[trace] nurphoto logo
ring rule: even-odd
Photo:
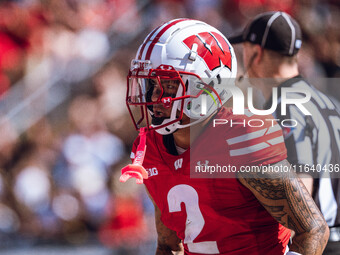
[[[287,113],[286,112],[287,105],[294,105],[305,115],[312,115],[302,104],[309,102],[311,98],[311,92],[297,88],[281,88],[281,113],[284,117]],[[278,103],[278,90],[276,87],[272,88],[272,105],[270,109],[263,110],[255,109],[253,101],[253,89],[249,86],[247,97],[248,110],[255,115],[268,115],[272,114],[276,111]],[[245,106],[244,108],[245,97],[241,89],[235,86],[228,86],[227,89],[232,95],[233,99],[233,114],[238,115],[245,115]],[[206,115],[207,111],[207,102],[206,97],[209,95],[203,94],[201,97],[201,115]]]

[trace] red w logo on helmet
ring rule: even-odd
[[[203,58],[207,65],[210,70],[214,70],[216,68],[221,67],[221,63],[225,66],[231,70],[231,55],[228,44],[224,38],[219,34],[215,32],[203,32],[196,35],[192,35],[183,41],[191,50],[194,43],[198,45],[197,52],[198,55]]]

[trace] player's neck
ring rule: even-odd
[[[184,149],[188,149],[190,146],[190,127],[186,127],[188,128],[184,128],[177,130],[174,134],[173,132],[174,141],[176,145],[176,146],[180,147]]]
[[[188,149],[193,141],[195,141],[198,136],[202,133],[207,124],[215,114],[213,114],[210,116],[205,120],[204,121],[192,126],[186,128],[180,129],[179,129],[173,134],[175,145],[184,149]]]

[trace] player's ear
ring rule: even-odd
[[[260,64],[262,60],[263,62],[263,52],[264,52],[260,45],[256,44],[255,46],[254,44],[253,53],[254,63],[258,65],[259,64]]]

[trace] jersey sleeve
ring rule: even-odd
[[[236,166],[259,165],[266,165],[276,163],[287,158],[287,153],[281,128],[271,115],[260,116],[256,115],[244,116],[243,115],[233,119],[233,121],[236,125],[231,129],[232,133],[228,137],[227,142],[229,149],[229,154],[231,162]]]

